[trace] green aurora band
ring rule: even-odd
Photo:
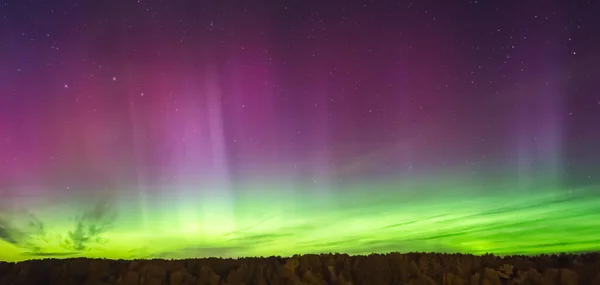
[[[218,191],[198,191],[226,185],[198,185],[178,188],[179,196],[159,191],[146,191],[144,197],[104,197],[51,201],[27,197],[17,204],[27,206],[28,211],[5,209],[0,219],[0,256],[2,260],[19,261],[28,259],[82,257],[118,259],[228,257],[261,256],[332,252],[359,254],[412,251],[511,254],[530,254],[595,251],[600,250],[600,200],[599,185],[568,189],[542,185],[526,191],[513,185],[489,182],[488,196],[481,195],[484,184],[450,179],[433,181],[424,179],[410,182],[384,181],[342,186],[345,191],[323,191],[310,195],[291,190],[283,191],[286,184],[245,183],[243,194],[214,196]]]

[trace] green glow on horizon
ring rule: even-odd
[[[213,256],[228,257],[285,255],[328,252],[342,252],[352,254],[419,251],[510,254],[530,254],[591,251],[600,250],[600,186],[569,190],[548,186],[532,190],[480,191],[481,184],[453,181],[415,183],[373,182],[312,194],[303,194],[289,186],[249,183],[236,195],[223,191],[198,191],[202,186],[177,188],[177,197],[147,193],[145,205],[139,197],[116,197],[103,208],[93,205],[99,200],[51,202],[19,214],[0,215],[1,226],[12,229],[9,236],[18,241],[0,240],[0,259],[7,261],[46,258],[88,257],[117,259],[150,258],[192,258]],[[86,212],[88,217],[78,230],[76,217],[81,217]],[[496,188],[515,189],[511,185],[491,184]],[[445,189],[442,196],[432,189]],[[210,193],[226,193],[217,197]],[[473,193],[490,193],[485,196]],[[71,243],[64,243],[72,236]],[[98,234],[90,235],[90,229]]]

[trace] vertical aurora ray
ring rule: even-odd
[[[138,219],[139,227],[144,231],[148,230],[150,223],[147,211],[149,209],[147,188],[149,179],[147,170],[143,167],[135,167],[136,177],[135,183],[133,185],[136,189],[136,194],[134,199],[130,197],[122,197],[125,199],[133,200],[131,203],[137,203]],[[132,149],[134,160],[134,165],[144,165],[143,154],[142,156],[143,146],[142,137],[140,133],[140,125],[143,121],[137,118],[141,115],[136,110],[135,106],[131,100],[129,103],[129,111],[132,135]],[[116,81],[117,77],[113,77],[112,80]]]
[[[222,108],[222,96],[218,86],[218,82],[215,77],[217,71],[214,67],[207,70],[207,78],[205,82],[205,86],[208,110],[208,131],[206,135],[210,138],[210,153],[212,154],[210,166],[211,177],[215,177],[215,182],[211,183],[211,187],[216,187],[219,189],[215,196],[209,198],[212,206],[207,205],[200,214],[203,220],[203,225],[211,224],[214,229],[210,231],[216,236],[220,236],[232,232],[236,226],[236,218],[233,209],[234,198],[229,168],[227,158]]]
[[[564,97],[569,95],[566,91],[565,78],[568,78],[564,61],[561,55],[563,49],[559,46],[553,46],[540,51],[531,46],[529,50],[532,59],[542,71],[534,76],[523,74],[528,80],[520,86],[516,96],[522,96],[522,100],[517,105],[518,110],[516,126],[517,140],[517,165],[519,187],[523,189],[540,188],[536,183],[541,183],[550,187],[555,187],[562,182],[563,147],[564,119],[568,115],[568,111],[563,107],[565,103]],[[550,34],[546,28],[536,27],[539,34],[531,40],[543,45],[550,38],[554,38],[557,42],[568,36],[564,34],[561,26],[552,22],[554,32]],[[563,13],[554,14],[559,18],[564,17]],[[544,9],[552,9],[552,5]],[[560,6],[557,2],[553,6]],[[549,34],[542,37],[544,33]]]

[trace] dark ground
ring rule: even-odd
[[[230,259],[211,258],[207,259],[172,260],[137,260],[133,261],[88,259],[71,259],[61,260],[53,259],[28,261],[16,263],[0,263],[0,284],[58,284],[63,285],[78,284],[157,284],[226,284],[230,285],[237,284],[365,284],[369,285],[386,284],[564,284],[600,284],[600,253],[592,253],[577,255],[547,255],[535,257],[516,256],[498,257],[492,255],[478,256],[460,254],[393,253],[384,255],[354,256],[339,254],[305,255],[288,258],[281,257]]]

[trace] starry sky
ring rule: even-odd
[[[429,223],[433,217],[417,216],[430,206],[437,216],[461,220],[458,210],[474,207],[464,220],[490,210],[493,204],[515,215],[527,207],[506,206],[515,199],[557,210],[539,214],[538,227],[552,227],[539,221],[559,220],[569,225],[578,224],[557,214],[574,209],[589,209],[577,215],[588,220],[576,229],[597,236],[589,221],[600,217],[599,211],[584,203],[600,197],[600,38],[600,5],[593,1],[545,1],[543,5],[521,1],[307,1],[161,1],[155,0],[87,1],[0,1],[0,244],[2,259],[17,260],[33,256],[172,257],[207,255],[229,256],[283,253],[292,241],[305,240],[304,253],[332,249],[349,252],[418,250],[514,253],[538,253],[558,248],[539,245],[540,236],[523,233],[523,243],[502,248],[496,235],[474,237],[467,229],[458,234],[462,241],[445,236],[455,225],[432,237],[419,227],[410,239],[395,232],[382,232],[377,244],[354,245],[358,232],[374,224],[389,229],[401,219]],[[343,241],[324,235],[316,225],[332,218],[353,230]],[[600,249],[600,243],[561,240],[556,231],[543,237],[562,241],[562,250]],[[156,250],[148,247],[132,251],[133,238],[153,243],[159,240],[170,246]],[[479,231],[496,232],[489,221],[478,221]],[[258,237],[264,243],[259,251],[244,243]],[[233,234],[216,245],[205,241]],[[374,236],[360,236],[360,240],[373,242]],[[469,205],[455,203],[471,199]]]

